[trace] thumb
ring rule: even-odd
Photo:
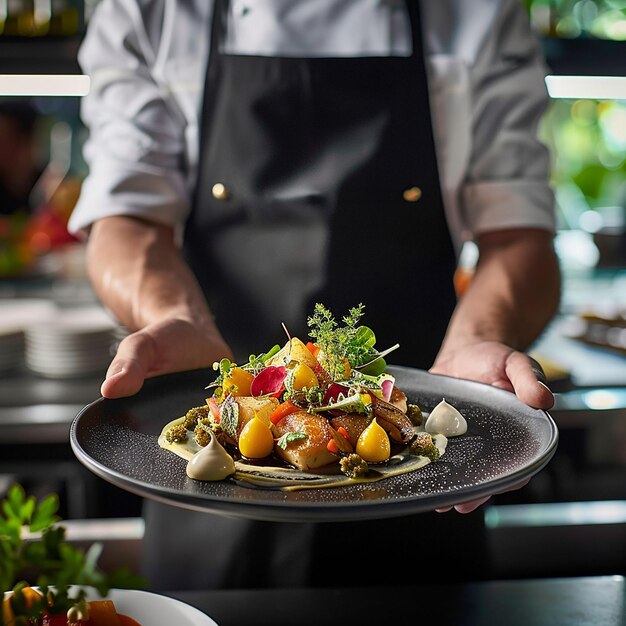
[[[545,376],[538,362],[524,354],[519,352],[515,352],[508,358],[506,367],[507,373],[515,392],[519,399],[532,407],[540,409],[550,409],[554,404],[554,396],[545,383]]]
[[[151,369],[155,358],[154,344],[148,335],[138,332],[125,337],[120,343],[116,354],[107,371],[105,379],[101,387],[101,395],[106,398],[118,398],[133,395],[140,390],[148,373]]]

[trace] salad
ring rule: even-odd
[[[412,470],[439,459],[445,452],[448,437],[463,434],[467,427],[462,415],[444,401],[426,419],[418,405],[410,402],[387,370],[386,358],[399,344],[378,351],[374,330],[360,323],[365,309],[362,304],[352,308],[339,322],[324,305],[318,303],[308,320],[309,336],[305,341],[289,335],[283,347],[276,345],[263,354],[251,355],[246,363],[238,364],[226,359],[214,364],[216,378],[207,388],[212,392],[203,406],[196,407],[164,426],[158,444],[188,460],[187,475],[198,480],[221,480],[229,476],[260,485],[294,489],[315,486],[335,486],[354,481],[372,481]],[[438,425],[436,429],[429,428],[429,423]]]

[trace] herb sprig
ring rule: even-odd
[[[354,368],[362,368],[363,372],[372,375],[378,375],[386,369],[386,363],[382,357],[398,347],[398,344],[380,353],[375,348],[376,338],[374,333],[368,326],[358,325],[364,313],[365,306],[361,303],[355,307],[350,308],[347,315],[342,318],[343,325],[339,324],[330,310],[320,303],[315,303],[313,314],[308,319],[309,335],[324,354],[324,365],[333,380],[340,380],[345,379],[346,361]]]
[[[12,485],[1,504],[0,519],[0,591],[14,591],[14,596],[11,603],[16,625],[28,623],[28,619],[37,619],[44,610],[52,614],[65,612],[78,603],[85,601],[86,591],[82,587],[94,587],[103,598],[111,588],[140,588],[146,586],[146,581],[125,568],[107,574],[96,565],[102,549],[102,545],[95,542],[86,553],[65,542],[66,532],[64,527],[57,525],[59,502],[56,494],[52,494],[37,502],[34,496],[27,496],[22,486],[16,483]],[[27,603],[22,590],[30,584],[23,579],[26,575],[33,580],[42,593],[41,598]],[[34,539],[23,538],[25,528],[39,536]],[[0,625],[5,626],[4,615],[0,610]]]
[[[330,310],[320,303],[315,303],[313,314],[307,320],[310,336],[323,353],[324,365],[331,377],[335,380],[344,378],[345,362],[358,347],[355,341],[357,334],[357,325],[363,314],[364,307],[362,303],[355,307],[350,308],[348,314],[343,317],[343,327],[339,324]]]

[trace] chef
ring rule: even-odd
[[[551,407],[552,397],[524,352],[558,309],[559,271],[553,247],[554,203],[548,183],[548,157],[535,132],[546,103],[542,57],[519,0],[440,0],[436,3],[395,0],[199,0],[195,2],[102,0],[91,22],[79,59],[92,80],[92,92],[84,101],[83,116],[90,133],[84,154],[91,170],[70,223],[71,230],[88,238],[88,269],[98,296],[131,333],[120,345],[101,389],[106,398],[135,394],[147,376],[207,366],[224,355],[241,361],[285,339],[281,321],[293,335],[303,336],[314,302],[322,302],[339,316],[362,301],[367,324],[375,330],[379,347],[400,343],[392,362],[508,388],[533,407]],[[479,516],[426,515],[354,524],[272,524],[181,511],[146,503],[146,563],[153,588],[174,589],[183,583],[211,587],[357,583],[343,575],[336,559],[346,558],[352,571],[379,572],[389,568],[390,553],[412,562],[441,563],[428,576],[477,578],[486,570],[484,537],[468,540]],[[463,242],[472,239],[481,254],[470,288],[458,301],[453,280]],[[457,511],[471,511],[481,503],[458,504]],[[381,550],[366,549],[374,536]]]

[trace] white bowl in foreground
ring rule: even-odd
[[[215,621],[197,609],[181,601],[169,597],[146,591],[138,590],[112,589],[104,599],[94,590],[88,590],[87,600],[101,600],[105,599],[113,601],[117,612],[129,616],[144,626],[218,626]]]

